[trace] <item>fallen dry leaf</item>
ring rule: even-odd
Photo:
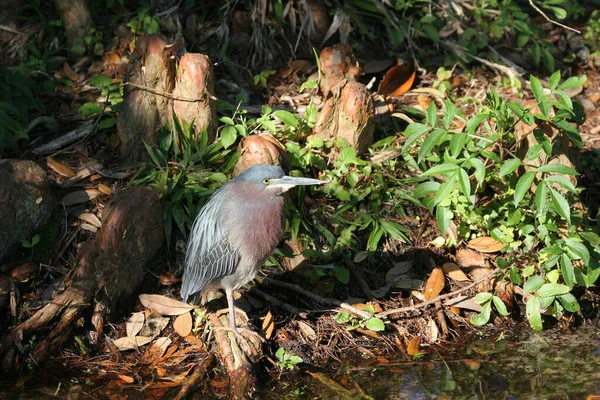
[[[82,220],[97,228],[101,228],[102,224],[98,217],[93,213],[89,212],[82,212],[77,215],[77,218]]]
[[[70,80],[74,82],[78,82],[79,80],[79,76],[70,66],[66,61],[63,66],[63,71],[66,77],[70,79]]]
[[[186,341],[199,350],[203,350],[204,348],[204,344],[201,339],[191,334],[185,337],[185,339]]]
[[[126,332],[128,337],[132,337],[137,335],[141,330],[143,326],[145,321],[145,317],[143,312],[137,312],[133,313],[126,323]]]
[[[466,274],[462,271],[458,265],[454,263],[445,263],[442,267],[443,272],[450,278],[453,280],[458,281],[468,281],[469,279]]]
[[[169,337],[160,337],[154,341],[150,347],[146,350],[142,356],[142,362],[146,364],[150,364],[162,356],[165,352],[172,341]]]
[[[466,245],[471,248],[479,251],[483,253],[492,253],[500,251],[505,246],[502,242],[498,241],[491,237],[485,236],[487,237],[480,237],[470,240]]]
[[[420,336],[415,336],[406,343],[407,353],[408,355],[412,356],[416,355],[420,353],[420,348],[421,340],[422,340]]]
[[[264,335],[267,340],[270,339],[273,333],[275,327],[273,318],[272,313],[268,311],[263,321],[262,328]]]
[[[149,337],[153,339],[160,335],[161,331],[170,323],[170,318],[161,316],[149,311],[146,314],[146,320],[142,329],[140,332],[140,335]]]
[[[173,323],[173,328],[180,336],[184,337],[188,336],[191,332],[192,328],[192,316],[190,312],[188,312],[178,316]]]
[[[422,93],[417,96],[417,103],[425,110],[427,110],[431,103],[431,101],[429,97]]]
[[[316,332],[314,330],[311,326],[306,323],[302,321],[297,321],[297,325],[300,331],[305,335],[307,339],[312,340],[316,340],[317,338]]]
[[[432,299],[438,296],[443,289],[445,285],[445,278],[443,270],[438,267],[434,268],[426,283],[424,294],[424,299],[427,301]]]
[[[477,251],[472,250],[467,248],[462,248],[457,251],[456,258],[457,264],[462,267],[485,267],[486,265],[485,258],[483,254]]]
[[[98,183],[98,190],[104,194],[108,195],[112,195],[113,194],[113,190],[108,186],[104,184],[100,183],[99,185]]]
[[[173,316],[183,314],[192,310],[195,307],[182,302],[165,296],[153,294],[141,294],[139,297],[140,302],[146,307],[153,310],[162,315]]]
[[[416,72],[414,69],[414,65],[412,61],[404,62],[399,59],[399,64],[389,69],[379,86],[378,91],[381,95],[399,96],[407,92],[412,86],[416,76]]]
[[[61,205],[68,206],[83,203],[92,200],[97,197],[100,192],[94,189],[89,189],[85,190],[81,190],[70,193],[63,197],[61,201]]]
[[[445,302],[444,304],[453,308],[459,308],[466,309],[477,312],[482,312],[482,306],[474,301],[474,296],[460,295],[456,297]]]
[[[113,341],[113,344],[121,351],[131,350],[144,345],[148,344],[152,339],[149,337],[141,336],[137,336],[131,337],[127,336],[127,337],[120,338]]]
[[[176,283],[180,281],[180,279],[175,276],[167,271],[162,271],[158,282],[162,285],[169,286]]]
[[[47,166],[52,170],[62,176],[69,178],[75,176],[75,172],[69,167],[57,161],[50,157],[48,157],[46,161]]]
[[[118,374],[119,378],[126,383],[133,383],[134,381],[134,379],[133,378],[126,375],[124,375]]]
[[[356,331],[364,335],[372,337],[372,338],[380,340],[382,338],[374,331],[372,331],[367,329],[357,328]]]
[[[369,307],[373,307],[374,311],[374,313],[378,313],[383,311],[380,305],[379,304],[375,304],[367,303],[369,304],[363,303],[357,303],[352,305],[354,306],[354,307],[361,310],[365,310],[365,308]]]
[[[83,229],[94,233],[98,231],[98,228],[90,224],[86,223],[83,223],[79,226]]]

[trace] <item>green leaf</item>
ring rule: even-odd
[[[372,331],[378,332],[386,330],[385,329],[385,325],[383,321],[379,318],[370,318],[367,322],[366,324],[366,328]]]
[[[436,42],[440,40],[439,34],[437,30],[434,26],[430,25],[423,25],[422,27],[423,31],[432,41]]]
[[[469,164],[475,168],[475,177],[479,186],[481,186],[485,178],[486,168],[485,170],[485,165],[481,159],[477,158],[472,158],[470,159],[469,160]]]
[[[491,302],[487,302],[487,303],[483,305],[482,310],[479,314],[475,314],[471,316],[470,320],[473,325],[478,326],[483,326],[489,321],[491,313]]]
[[[508,316],[510,314],[509,313],[505,304],[499,297],[495,296],[492,298],[494,305],[499,314],[500,314],[504,316]]]
[[[531,276],[526,282],[523,287],[524,292],[526,293],[530,293],[540,288],[545,282],[544,278],[542,276],[536,275],[535,276]]]
[[[560,71],[555,71],[551,76],[549,80],[548,86],[550,90],[555,90],[557,87],[560,81],[560,77],[561,77]]]
[[[548,164],[537,168],[537,172],[552,173],[575,176],[579,175],[579,173],[573,169],[564,165],[560,164],[552,163],[554,164]]]
[[[468,135],[462,133],[458,133],[454,135],[453,134],[450,144],[450,150],[452,157],[457,158],[464,149],[465,145],[469,139],[470,139]]]
[[[448,207],[440,206],[439,205],[436,209],[436,221],[441,232],[447,232],[450,223],[453,215],[451,211],[450,211]]]
[[[542,321],[540,311],[539,312],[540,304],[539,297],[535,296],[531,296],[527,302],[526,307],[526,314],[529,322],[532,328],[537,331],[542,331]]]
[[[448,130],[456,114],[456,107],[454,103],[448,101],[444,101],[445,105],[445,107],[443,111],[443,126]]]
[[[456,187],[456,185],[458,178],[458,173],[454,173],[448,180],[441,185],[435,197],[435,204],[437,205],[450,196]]]
[[[502,177],[507,175],[513,172],[522,164],[520,159],[510,159],[503,163],[501,167],[499,172],[499,176]]]
[[[536,189],[535,198],[535,202],[537,209],[536,215],[539,217],[546,215],[547,195],[547,185],[543,181],[539,183]]]
[[[350,163],[355,162],[357,157],[357,154],[355,149],[351,147],[346,147],[340,152],[338,156],[338,160],[342,162],[347,164]]]
[[[555,182],[566,189],[574,193],[577,193],[577,190],[573,184],[569,179],[562,175],[552,175],[545,178],[544,182],[548,183]]]
[[[592,246],[596,246],[600,245],[600,236],[593,232],[580,232],[579,235],[589,242]]]
[[[296,116],[292,113],[288,111],[284,110],[277,110],[273,112],[273,114],[276,118],[282,121],[286,126],[290,126],[294,128],[298,128],[298,120]]]
[[[402,149],[402,154],[420,137],[431,129],[425,125],[418,123],[411,123],[406,129],[402,135],[407,136],[407,138]]]
[[[540,287],[537,291],[537,295],[540,297],[546,297],[562,295],[570,292],[570,288],[568,286],[556,283],[546,283]]]
[[[566,199],[557,191],[551,188],[548,188],[550,192],[551,199],[554,206],[559,215],[562,217],[570,224],[570,208],[568,203]]]
[[[565,242],[567,246],[578,258],[582,260],[585,266],[589,265],[590,261],[590,254],[588,248],[582,243],[571,238],[566,238]]]
[[[345,285],[349,283],[350,276],[350,272],[349,271],[346,267],[336,266],[333,269],[334,277],[341,283]]]
[[[535,173],[533,171],[529,171],[522,175],[517,182],[515,189],[514,200],[514,204],[516,208],[519,204],[524,197],[528,190],[530,189],[535,177]]]
[[[88,116],[100,113],[104,110],[104,106],[96,103],[90,102],[88,102],[83,104],[83,105],[79,107],[78,112],[84,117],[88,117]]]
[[[490,118],[489,113],[481,113],[472,118],[467,122],[465,130],[468,134],[473,134],[475,133],[482,122]]]
[[[489,301],[493,296],[493,294],[488,292],[483,292],[479,293],[475,296],[474,301],[478,304],[483,304]]]
[[[427,113],[427,122],[431,127],[435,127],[437,123],[437,106],[435,102],[436,101],[431,101],[430,105],[428,106]],[[415,124],[410,124],[413,125]]]
[[[458,171],[459,184],[462,192],[465,197],[470,198],[471,194],[471,186],[468,174],[466,172],[464,169],[460,168]]]
[[[573,287],[575,280],[575,273],[573,265],[570,258],[567,254],[563,253],[561,256],[561,271],[565,282],[568,287],[571,288]]]
[[[445,175],[452,172],[456,172],[460,167],[456,164],[444,163],[445,164],[437,165],[435,166],[426,171],[421,175],[424,176],[430,176],[439,175],[437,174]]]
[[[576,312],[580,311],[580,306],[575,296],[570,293],[568,293],[558,297],[558,298],[560,302],[567,311],[572,312]]]
[[[223,148],[226,149],[228,148],[236,142],[237,138],[237,130],[232,126],[225,126],[222,130],[220,136],[220,138]]]
[[[437,145],[439,140],[445,132],[440,129],[436,129],[427,135],[427,136],[423,142],[419,151],[418,156],[417,162],[420,164],[424,157],[430,154],[432,149]]]
[[[111,85],[112,81],[112,79],[104,75],[100,74],[93,76],[89,78],[89,83],[94,86],[98,88],[102,88]]]
[[[530,75],[530,79],[531,89],[537,102],[540,103],[544,97],[543,88],[538,78],[532,75]]]
[[[558,86],[558,90],[562,90],[570,88],[575,88],[583,85],[587,79],[587,78],[586,74],[581,77],[571,77],[569,78],[560,85]]]
[[[518,35],[517,40],[517,47],[521,48],[527,44],[529,42],[530,36],[526,34],[522,33]]]
[[[583,142],[581,138],[581,135],[578,129],[566,120],[562,120],[558,121],[553,122],[568,135],[571,140],[579,149],[583,149]]]

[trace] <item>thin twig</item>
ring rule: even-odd
[[[385,311],[375,314],[375,317],[384,317],[393,314],[410,312],[425,307],[429,305],[434,304],[438,301],[453,297],[459,294],[469,290],[481,283],[485,281],[494,277],[494,275],[489,275],[465,287],[449,293],[442,295],[436,297],[427,301],[412,306],[408,306],[400,308],[393,309]]]
[[[581,32],[580,31],[553,20],[548,17],[542,10],[533,3],[533,0],[529,0],[529,4],[540,14],[549,22],[556,25],[564,28],[568,30],[570,30],[579,34],[581,34]]]
[[[298,316],[304,319],[306,319],[308,315],[307,312],[301,310],[272,296],[256,288],[251,288],[252,292],[257,294],[270,303],[277,307],[284,309],[290,313]]]
[[[140,85],[130,82],[126,82],[122,84],[125,86],[132,86],[140,89],[145,90],[154,94],[165,97],[169,99],[177,101],[190,102],[201,102],[205,101],[206,96],[207,97],[213,100],[217,100],[217,98],[205,89],[202,97],[198,98],[188,98],[175,96],[169,93],[157,90],[146,86]]]
[[[268,285],[272,285],[281,287],[292,290],[296,292],[304,295],[312,299],[317,302],[326,304],[342,308],[352,313],[360,316],[363,318],[370,318],[373,316],[371,314],[362,310],[356,308],[348,304],[336,299],[332,298],[326,298],[319,295],[313,292],[306,290],[301,287],[297,285],[279,281],[268,277],[262,281]]]

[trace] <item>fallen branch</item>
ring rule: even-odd
[[[304,319],[306,319],[308,315],[307,312],[301,310],[270,295],[256,288],[252,288],[252,292],[257,294],[268,302],[275,306],[283,309],[294,315],[296,315]]]
[[[215,362],[215,357],[213,353],[208,353],[206,357],[198,364],[194,367],[194,371],[190,377],[181,387],[178,393],[173,399],[178,400],[182,399],[188,395],[201,381],[207,374],[209,369]]]
[[[38,147],[32,151],[35,155],[49,154],[54,152],[58,150],[67,145],[86,137],[92,133],[95,125],[96,121],[92,120],[88,120],[80,126],[74,130],[50,142]]]
[[[529,4],[541,15],[549,22],[556,25],[568,30],[570,30],[579,34],[581,34],[581,32],[580,31],[553,20],[548,17],[542,10],[533,3],[533,0],[529,0]]]
[[[441,295],[427,301],[412,306],[408,306],[385,311],[375,314],[375,317],[379,318],[388,316],[393,314],[410,312],[427,306],[435,303],[442,300],[453,297],[459,294],[469,290],[473,288],[483,282],[494,277],[493,273],[492,275],[486,277],[474,282],[466,287],[462,288],[447,294]]]
[[[306,290],[301,287],[297,285],[279,281],[271,278],[266,278],[262,281],[268,285],[272,285],[281,287],[292,290],[296,292],[304,295],[310,298],[319,303],[327,304],[333,306],[342,308],[354,314],[358,315],[363,318],[367,319],[373,316],[369,313],[364,311],[356,308],[346,303],[336,299],[330,298],[326,298],[319,295],[310,291]]]

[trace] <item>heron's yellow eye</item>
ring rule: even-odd
[[[269,185],[271,183],[271,179],[264,179],[263,182],[265,185]]]

